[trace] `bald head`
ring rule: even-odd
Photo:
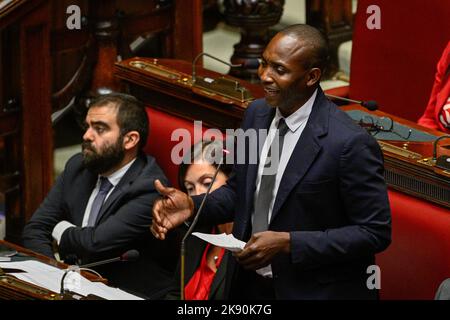
[[[285,117],[290,115],[303,105],[312,95],[318,87],[327,62],[328,53],[326,41],[319,31],[307,25],[295,25],[282,30],[273,37],[266,47],[261,57],[258,73],[265,91],[266,102],[271,106],[278,108]]]
[[[296,24],[288,27],[280,31],[279,34],[291,37],[297,39],[309,52],[310,59],[304,60],[305,66],[304,64],[305,69],[314,68],[319,68],[323,74],[329,58],[328,45],[327,41],[323,34],[317,29],[311,26],[304,24]]]

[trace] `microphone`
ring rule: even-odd
[[[378,109],[378,105],[376,101],[372,100],[367,101],[363,101],[355,100],[338,96],[328,94],[324,94],[329,98],[344,101],[349,102],[356,103],[361,105],[366,108],[370,111],[374,111]]]
[[[435,166],[444,170],[449,170],[450,168],[450,157],[445,155],[443,155],[438,158],[437,157],[437,150],[438,142],[441,140],[446,139],[450,139],[450,135],[443,135],[436,139],[433,143],[433,155],[432,159],[435,164]]]
[[[199,217],[204,206],[206,200],[215,181],[221,166],[223,163],[223,156],[222,156],[211,181],[206,192],[203,197],[202,201],[198,210],[188,230],[182,239],[180,252],[181,266],[180,271],[181,275],[180,296],[181,300],[184,300],[184,290],[185,284],[184,286],[185,270],[185,241],[192,232],[196,225]],[[226,149],[222,149],[223,153],[227,154],[230,152]]]
[[[115,258],[100,261],[83,265],[79,266],[79,268],[89,268],[95,266],[101,265],[118,261],[134,261],[138,259],[139,257],[139,253],[137,250],[133,249],[129,250],[120,256]]]
[[[195,83],[197,79],[196,67],[197,61],[200,57],[205,56],[215,60],[224,64],[231,67],[240,67],[243,65],[241,64],[231,64],[216,57],[205,52],[200,52],[194,59],[192,65],[192,82]]]
[[[60,293],[62,296],[65,292],[64,285],[64,281],[68,273],[74,271],[89,271],[95,273],[99,277],[103,277],[99,273],[94,270],[90,269],[90,267],[107,264],[118,261],[136,261],[139,257],[139,253],[136,249],[131,249],[124,253],[120,256],[115,258],[104,260],[79,266],[77,265],[72,265],[68,267],[65,271],[60,284]]]
[[[196,68],[198,59],[203,56],[208,57],[224,64],[232,68],[242,67],[244,64],[231,64],[205,52],[201,52],[195,57],[192,64],[192,89],[197,89],[196,93],[205,94],[200,92],[206,92],[208,98],[211,97],[210,93],[217,95],[223,98],[237,100],[241,103],[253,100],[253,97],[250,91],[245,87],[241,85],[239,81],[225,77],[223,75],[217,78],[212,78],[208,76],[204,77],[197,74]]]

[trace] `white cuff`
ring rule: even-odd
[[[266,266],[256,270],[256,273],[260,275],[265,278],[272,278],[273,276],[271,265],[267,265],[269,266]]]
[[[55,226],[52,232],[52,238],[56,240],[58,245],[60,244],[60,241],[63,234],[67,229],[71,227],[75,227],[76,226],[67,221],[61,221]]]

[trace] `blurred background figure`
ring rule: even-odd
[[[448,133],[450,133],[450,80],[449,82],[450,74],[450,41],[449,41],[437,65],[437,70],[430,98],[424,113],[418,121],[420,125]]]

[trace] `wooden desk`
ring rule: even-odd
[[[396,130],[395,126],[402,128],[410,128],[413,133],[409,140],[394,135],[385,139],[381,136],[375,135],[383,151],[385,162],[385,178],[388,185],[392,188],[410,195],[430,201],[446,208],[450,208],[450,170],[437,167],[433,159],[433,143],[437,138],[446,135],[442,132],[426,128],[408,120],[380,111],[370,112],[358,105],[349,105],[341,108],[349,114],[356,111],[366,115],[384,119],[391,118],[394,124],[393,131]],[[444,139],[441,144],[437,146],[437,155],[450,155],[450,150],[443,147],[443,145],[450,146],[450,140],[446,143]]]
[[[192,121],[201,120],[209,127],[222,129],[239,127],[242,118],[249,101],[243,102],[226,98],[218,95],[205,93],[192,86],[192,63],[180,60],[143,58],[136,57],[115,64],[115,76],[122,80],[129,92],[148,104],[164,112]],[[228,79],[235,80],[250,91],[254,99],[264,96],[263,88],[259,85],[255,85],[240,79],[229,76],[224,76]],[[197,66],[196,71],[198,76],[207,77],[218,79],[224,75]],[[159,68],[153,72],[147,71],[144,65],[135,63],[142,63]]]
[[[71,300],[75,299],[73,295],[67,293],[63,295],[26,282],[16,278],[8,274],[0,274],[0,299],[13,300],[61,300]],[[67,269],[68,265],[19,246],[6,241],[0,240],[0,246],[7,247],[17,251],[20,254],[21,258],[28,257],[36,259],[39,261],[61,269]],[[81,274],[89,280],[95,282],[100,282],[107,283],[107,280],[94,274],[82,271]]]

